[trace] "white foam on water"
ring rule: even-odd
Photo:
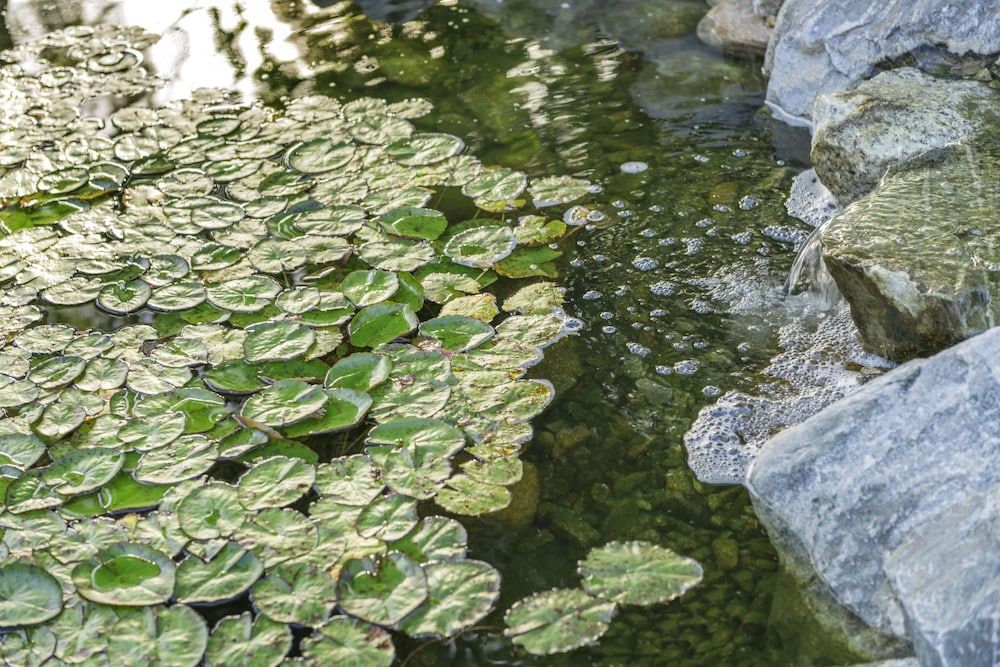
[[[789,321],[779,329],[779,345],[782,351],[773,358],[763,374],[764,380],[755,394],[735,391],[727,392],[714,404],[703,408],[684,438],[689,465],[701,482],[736,484],[743,483],[750,466],[762,445],[779,431],[801,422],[856,388],[875,375],[892,367],[892,363],[862,350],[846,304],[842,303],[828,312],[814,312],[805,297],[789,298]],[[794,312],[797,307],[803,307],[801,312]]]

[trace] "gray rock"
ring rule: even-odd
[[[920,667],[919,661],[914,657],[893,659],[867,663],[851,665],[850,667]]]
[[[1000,147],[983,147],[976,149],[962,147],[946,157],[905,168],[891,170],[874,191],[847,207],[822,230],[823,261],[849,305],[865,348],[895,361],[932,354],[1000,322],[1000,157]]]
[[[923,665],[978,666],[954,658],[938,649],[941,645],[982,647],[996,638],[998,567],[996,502],[975,509],[979,494],[995,499],[1000,490],[1000,329],[993,329],[931,358],[911,361],[873,381],[799,425],[782,432],[763,446],[749,473],[747,485],[758,514],[792,572],[814,571],[835,599],[874,628],[901,638],[912,633]]]
[[[772,31],[765,19],[754,12],[751,0],[723,0],[710,9],[697,25],[697,36],[706,44],[731,53],[765,53]]]
[[[753,10],[756,15],[763,17],[776,17],[784,1],[785,0],[753,0]]]
[[[817,98],[813,110],[814,129],[811,153],[812,162],[820,179],[843,205],[851,202],[873,189],[889,166],[902,163],[930,150],[961,141],[969,141],[984,129],[984,125],[990,117],[996,122],[1000,101],[1000,94],[983,83],[972,81],[938,79],[913,68],[901,68],[879,74],[849,92],[822,95]]]
[[[811,118],[813,101],[820,94],[849,90],[874,73],[875,66],[886,59],[898,57],[921,47],[941,46],[953,54],[977,53],[982,55],[1000,53],[1000,3],[976,0],[835,0],[786,0],[779,13],[765,60],[765,72],[770,78],[767,101],[773,108],[795,117]]]
[[[925,667],[951,665],[966,667],[993,667],[1000,659],[1000,642],[996,637],[1000,624],[1000,549],[1000,488],[992,485],[985,493],[965,495],[941,517],[919,529],[886,559],[885,568],[903,608],[908,634],[912,640],[917,656]]]

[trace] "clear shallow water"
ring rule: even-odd
[[[483,628],[447,645],[399,644],[408,665],[743,665],[844,664],[852,660],[827,647],[792,614],[773,551],[740,487],[700,485],[688,469],[682,439],[700,409],[728,391],[758,392],[775,378],[763,374],[779,350],[781,328],[789,320],[780,288],[806,228],[785,215],[783,200],[798,169],[795,142],[773,139],[784,130],[758,114],[764,89],[757,62],[726,59],[700,46],[692,32],[705,6],[701,1],[647,2],[406,2],[322,3],[306,2],[192,3],[190,11],[141,2],[10,2],[7,27],[13,42],[49,28],[85,21],[137,22],[165,36],[153,57],[154,69],[176,78],[164,95],[179,97],[202,85],[222,86],[278,104],[285,98],[319,91],[346,99],[377,95],[392,101],[417,96],[433,100],[436,111],[419,123],[463,137],[482,162],[510,166],[534,175],[567,174],[587,178],[601,189],[594,199],[604,219],[574,232],[563,243],[559,282],[567,288],[568,310],[586,322],[581,334],[553,348],[534,375],[552,379],[559,393],[555,404],[535,424],[537,434],[526,455],[539,483],[515,492],[524,514],[470,521],[471,556],[493,562],[504,574],[504,597]],[[612,539],[646,539],[698,559],[706,568],[705,583],[671,605],[621,612],[600,645],[563,656],[536,658],[517,654],[501,635],[501,612],[521,596],[556,586],[576,586],[575,562],[588,548]],[[374,22],[367,13],[403,23]]]

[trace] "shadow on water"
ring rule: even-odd
[[[751,391],[767,380],[761,374],[778,351],[778,328],[786,322],[780,289],[806,227],[787,217],[783,203],[802,152],[783,139],[776,158],[770,121],[760,114],[764,88],[759,62],[729,59],[698,44],[693,30],[706,5],[696,0],[636,0],[561,2],[555,0],[350,2],[278,0],[271,3],[197,3],[159,17],[164,49],[175,61],[151,61],[155,70],[180,76],[168,93],[181,96],[195,84],[182,78],[200,64],[197,84],[231,87],[274,103],[314,91],[339,97],[429,98],[436,110],[417,124],[461,136],[484,163],[511,166],[534,175],[569,174],[592,180],[604,221],[579,229],[563,243],[559,282],[567,288],[567,310],[587,323],[581,334],[550,349],[534,375],[553,380],[559,398],[539,420],[525,457],[530,472],[515,492],[515,508],[471,523],[471,555],[494,563],[504,574],[503,599],[483,627],[446,644],[399,643],[407,665],[626,665],[737,666],[846,664],[853,660],[800,620],[787,586],[780,586],[776,556],[741,487],[701,485],[687,467],[683,437],[701,408],[729,390]],[[706,572],[704,584],[680,600],[648,610],[623,609],[599,645],[562,656],[535,658],[514,650],[502,634],[502,610],[524,595],[558,586],[576,586],[576,562],[589,548],[611,540],[649,540],[701,561]],[[149,2],[82,2],[50,3],[10,1],[7,27],[15,40],[58,25],[91,20],[137,21]],[[197,48],[213,51],[210,68]]]

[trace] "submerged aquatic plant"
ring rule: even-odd
[[[553,283],[533,281],[500,299],[486,289],[499,280],[553,276],[557,251],[547,246],[567,230],[543,210],[586,196],[588,183],[568,177],[529,182],[519,171],[483,167],[454,135],[418,132],[410,121],[431,109],[426,101],[296,99],[280,110],[233,102],[226,91],[208,90],[157,109],[126,105],[104,120],[80,115],[84,102],[100,95],[137,96],[161,83],[142,68],[141,49],[156,38],[140,31],[107,27],[64,30],[5,54],[0,75],[1,166],[0,307],[0,528],[0,626],[12,628],[0,644],[0,657],[9,664],[37,664],[49,659],[117,664],[278,664],[296,650],[305,664],[391,664],[395,654],[389,630],[417,637],[452,638],[488,615],[499,597],[500,576],[492,565],[466,557],[466,531],[455,518],[430,514],[434,506],[452,515],[480,515],[504,508],[523,471],[518,450],[531,435],[530,421],[553,399],[551,384],[524,375],[570,327]],[[616,605],[655,602],[632,598],[629,589],[672,586],[668,552],[644,544],[628,546],[650,573],[611,544],[581,565],[586,590],[523,602],[508,614],[513,639],[534,653],[569,649],[599,636],[593,629],[575,630],[562,619],[524,629],[532,610],[563,607],[568,594],[607,622]],[[254,610],[219,620],[211,630],[195,608],[247,596]],[[471,221],[432,207],[433,197],[447,191],[477,213]],[[602,564],[602,554],[631,565],[617,570]],[[297,645],[291,627],[312,628]]]

